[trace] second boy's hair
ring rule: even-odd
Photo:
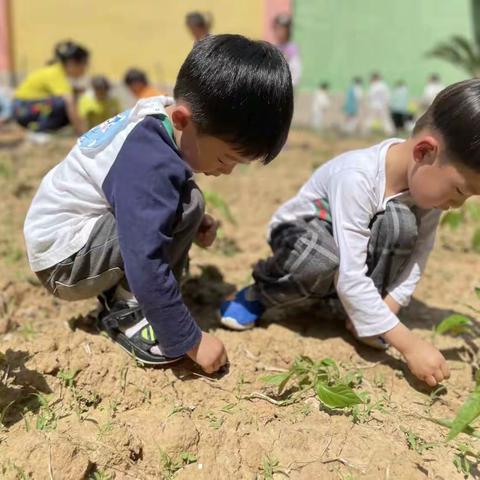
[[[220,138],[229,143],[240,153],[252,159],[261,158],[265,164],[277,156],[286,141],[293,113],[293,92],[289,67],[281,52],[271,44],[261,41],[253,41],[239,35],[227,34],[207,37],[195,45],[180,69],[174,91],[175,101],[185,101],[192,111],[192,119],[201,134],[207,134]]]
[[[417,122],[414,129],[414,134],[424,129],[431,129],[441,135],[445,143],[447,157],[462,164],[480,173],[480,79],[472,79],[456,83],[446,88],[439,93],[432,104],[425,113]]]

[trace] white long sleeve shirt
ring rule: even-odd
[[[279,208],[270,222],[270,231],[280,223],[316,216],[315,200],[326,198],[329,202],[333,228],[333,236],[338,248],[340,262],[336,285],[337,293],[359,336],[363,337],[382,334],[396,326],[399,321],[397,316],[389,309],[367,274],[367,249],[371,234],[369,226],[374,216],[384,210],[388,201],[394,198],[412,207],[413,201],[408,191],[385,199],[385,187],[386,183],[385,168],[386,154],[390,145],[404,141],[400,139],[390,139],[369,148],[347,152],[331,160],[317,169],[298,194]],[[441,211],[437,209],[423,210],[415,207],[414,212],[417,217],[419,235],[413,252],[404,269],[392,285],[387,286],[387,291],[402,307],[407,305],[421,276],[434,243],[436,230]]]

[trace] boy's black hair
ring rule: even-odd
[[[111,84],[107,77],[103,75],[97,75],[92,77],[91,81],[91,85],[93,89],[97,90],[98,89],[107,91],[111,89]]]
[[[124,77],[124,83],[129,86],[136,82],[146,85],[149,83],[148,78],[145,72],[142,70],[135,68],[130,68],[126,73]]]
[[[275,46],[263,41],[254,41],[239,35],[225,34],[206,37],[195,45],[180,69],[174,90],[175,100],[186,102],[191,110],[192,118],[200,133],[211,135],[220,138],[229,143],[240,153],[252,159],[261,158],[265,165],[276,157],[286,142],[293,112],[293,91],[291,77],[288,65],[283,55]]]
[[[60,42],[55,46],[54,50],[54,54],[55,60],[60,62],[64,64],[68,61],[74,61],[78,63],[87,63],[89,58],[89,53],[88,49],[77,43],[69,40]]]
[[[470,79],[453,84],[441,91],[437,96],[432,104],[425,113],[416,123],[413,134],[417,133],[424,129],[431,129],[441,135],[445,143],[447,157],[480,173],[480,79]]]

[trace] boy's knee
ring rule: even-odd
[[[413,211],[406,205],[400,202],[392,201],[387,204],[384,216],[384,221],[382,226],[384,231],[384,235],[387,235],[389,239],[389,243],[397,249],[404,250],[412,250],[416,243],[418,236],[418,221]]]
[[[333,278],[339,267],[339,259],[338,250],[332,236],[322,234],[324,233],[310,230],[298,240],[296,247],[296,259],[292,264],[290,269],[293,276],[312,294],[322,294],[329,290],[333,282]]]

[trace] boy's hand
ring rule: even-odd
[[[405,358],[410,371],[418,378],[426,382],[429,386],[433,387],[450,377],[450,373],[444,357],[432,344],[420,338],[416,338],[411,344],[407,351],[402,352]]]
[[[218,223],[210,214],[205,214],[203,218],[200,226],[197,233],[195,241],[196,241],[197,245],[203,248],[208,248],[215,242],[218,225]]]
[[[450,373],[444,357],[432,344],[416,336],[404,325],[400,323],[382,336],[404,356],[408,366],[413,375],[433,387],[444,380],[450,377]]]
[[[226,350],[224,345],[221,340],[214,336],[204,332],[203,331],[201,340],[197,346],[187,352],[187,355],[203,369],[208,375],[217,371],[228,362]]]

